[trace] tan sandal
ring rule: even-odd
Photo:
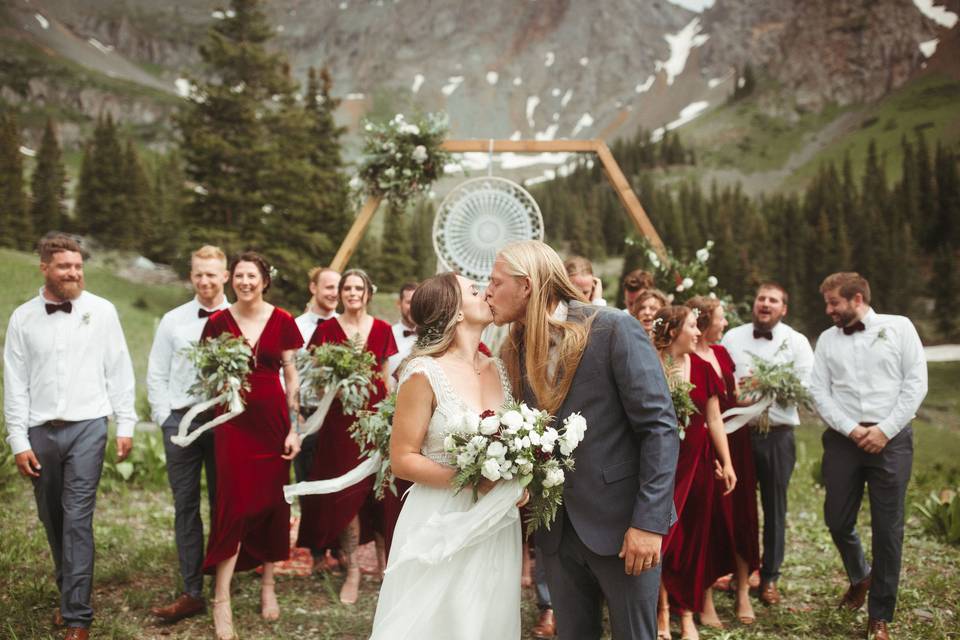
[[[222,600],[213,600],[213,610],[212,614],[214,625],[215,636],[216,640],[239,640],[233,626],[231,603],[230,599],[224,599]],[[225,604],[227,613],[222,623],[218,623],[218,607]]]
[[[275,582],[262,582],[261,587],[261,617],[267,621],[275,621],[279,619],[280,615],[280,611],[275,592],[273,589],[275,586]],[[266,602],[266,587],[270,587],[273,592],[273,603]]]

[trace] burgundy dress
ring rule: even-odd
[[[399,497],[393,495],[389,490],[385,492],[384,503],[377,503],[373,494],[374,476],[337,493],[303,496],[301,501],[302,515],[297,546],[319,549],[338,546],[339,537],[354,517],[361,515],[361,543],[370,541],[375,530],[389,538],[399,512]],[[348,430],[357,417],[343,414],[341,402],[337,398],[332,404],[317,437],[309,481],[324,480],[341,476],[359,464],[361,452]],[[374,318],[365,349],[375,356],[377,372],[389,357],[399,352],[390,325],[384,321]],[[317,325],[308,346],[330,343],[342,343],[348,340],[339,321],[333,320]],[[378,375],[367,406],[369,410],[386,396],[386,386]]]
[[[244,393],[245,409],[241,414],[215,428],[214,435],[217,480],[215,509],[204,564],[205,573],[214,573],[217,564],[239,552],[236,571],[252,569],[264,563],[284,560],[289,557],[289,534],[290,508],[283,495],[283,486],[289,482],[289,461],[282,459],[285,440],[290,430],[289,414],[285,395],[279,376],[283,351],[302,347],[302,337],[292,316],[281,308],[274,308],[254,348],[254,365],[248,379],[251,388]],[[226,309],[213,314],[207,321],[201,339],[214,338],[226,332],[238,337],[243,335],[230,310]]]
[[[708,399],[723,394],[722,382],[710,364],[691,353],[690,358],[690,382],[695,385],[690,395],[698,411],[691,418],[681,442],[676,473],[674,497],[678,520],[668,533],[664,543],[662,579],[673,606],[694,611],[702,611],[704,591],[712,585],[717,578],[734,570],[734,544],[721,507],[722,481],[715,477],[716,454],[705,419]]]
[[[734,539],[737,554],[747,562],[749,571],[760,568],[758,507],[757,509],[757,481],[749,427],[744,427],[727,436],[731,459],[737,478],[737,483],[732,493],[722,498],[726,517]],[[727,351],[722,345],[710,345],[720,365],[725,392],[720,395],[720,413],[737,406],[735,371],[735,364]]]

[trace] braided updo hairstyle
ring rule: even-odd
[[[693,310],[686,306],[673,305],[665,307],[657,312],[653,323],[652,340],[655,347],[658,351],[663,351],[671,346],[680,332],[688,316]]]
[[[411,353],[411,357],[440,355],[448,349],[453,341],[455,329],[462,302],[460,285],[454,272],[444,272],[424,280],[416,289],[411,299],[410,316],[416,325],[418,338]]]

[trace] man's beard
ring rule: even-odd
[[[836,315],[836,319],[834,319],[835,326],[842,328],[847,326],[851,324],[857,317],[857,313],[851,310],[844,312],[838,312]]]
[[[82,277],[72,281],[59,281],[48,278],[45,284],[46,287],[53,295],[62,300],[72,300],[77,298],[84,291],[84,281]]]
[[[752,322],[755,328],[762,331],[770,331],[780,322],[780,318],[772,319],[770,321],[764,322],[759,320],[755,315]]]

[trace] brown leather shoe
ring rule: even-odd
[[[851,584],[838,605],[838,608],[853,611],[859,610],[863,606],[871,584],[871,576],[855,584]]]
[[[64,637],[64,640],[88,640],[89,636],[89,629],[85,628],[77,627],[70,627]]]
[[[65,622],[63,617],[59,606],[54,609],[53,614],[51,619],[52,623],[55,627],[65,627]]]
[[[890,637],[886,621],[878,619],[870,619],[868,623],[867,632],[867,640],[890,640]]]
[[[530,630],[534,638],[553,638],[556,634],[556,624],[553,609],[542,609],[538,623]]]
[[[174,623],[180,620],[202,613],[206,611],[206,605],[204,599],[194,597],[187,594],[181,594],[172,604],[162,607],[156,607],[150,610],[152,614],[167,623]]]
[[[769,606],[777,605],[781,603],[781,598],[775,582],[770,581],[768,582],[762,582],[760,586],[760,591],[759,598],[762,603]]]

